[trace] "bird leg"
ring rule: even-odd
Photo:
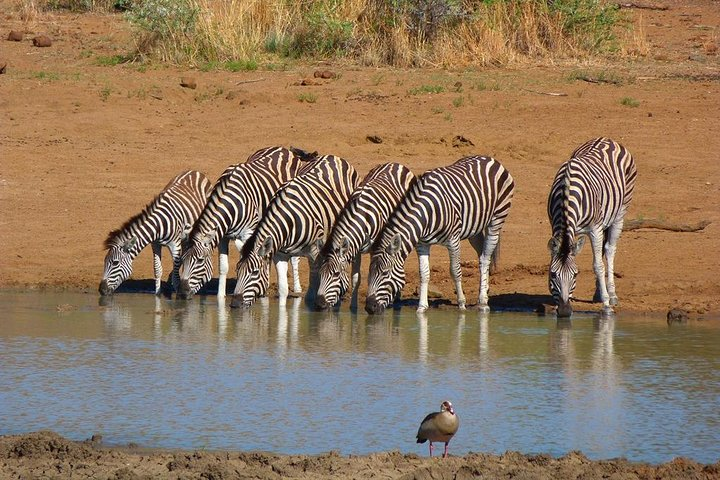
[[[448,442],[445,442],[445,446],[444,451],[443,458],[447,458],[448,456]]]
[[[433,453],[434,447],[432,441],[430,441],[429,444],[429,451],[430,457],[433,457]]]

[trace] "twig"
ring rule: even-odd
[[[522,90],[528,91],[529,92],[538,94],[543,95],[554,96],[559,97],[564,96],[568,96],[568,94],[567,93],[557,92],[545,92],[533,90],[531,89],[523,88]]]
[[[264,80],[264,78],[257,78],[259,79],[244,80],[236,82],[236,85],[259,82]]]
[[[679,224],[663,220],[655,219],[635,219],[633,220],[629,220],[624,223],[624,230],[627,231],[635,230],[645,228],[664,230],[675,232],[694,232],[701,231],[711,223],[710,221],[706,220],[701,221],[695,224]]]
[[[624,8],[634,8],[638,9],[657,10],[663,11],[668,10],[668,6],[657,6],[641,4],[634,3],[619,3],[617,7]]]

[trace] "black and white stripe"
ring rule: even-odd
[[[330,238],[323,249],[319,271],[319,287],[316,303],[319,308],[326,308],[335,306],[350,287],[350,280],[347,273],[348,264],[352,264],[352,291],[351,310],[355,311],[357,307],[358,286],[360,281],[360,272],[361,254],[368,252],[390,216],[415,180],[414,174],[406,167],[397,163],[388,163],[376,166],[368,173],[353,194],[334,225]]]
[[[211,184],[204,174],[196,171],[187,171],[176,176],[141,213],[131,218],[118,230],[110,232],[105,242],[105,247],[108,251],[105,258],[104,274],[98,289],[101,295],[112,294],[122,282],[132,274],[132,262],[142,249],[151,243],[154,259],[155,293],[160,294],[162,272],[161,247],[166,245],[173,258],[173,271],[171,277],[173,287],[177,290],[179,283],[178,272],[182,241],[188,234],[204,207],[211,190]]]
[[[576,285],[577,269],[576,256],[584,243],[585,235],[590,236],[593,252],[593,266],[596,277],[596,289],[594,301],[602,302],[606,311],[612,311],[612,306],[618,304],[614,281],[614,259],[618,240],[622,231],[624,218],[633,194],[636,176],[636,168],[632,156],[623,146],[608,138],[597,138],[587,142],[576,149],[569,160],[561,165],[555,177],[548,200],[548,214],[552,227],[552,237],[548,244],[551,254],[549,273],[549,289],[558,306],[558,316],[570,316],[572,312],[570,301]],[[608,269],[603,264],[603,249]]]
[[[283,186],[270,203],[254,234],[243,248],[237,268],[237,282],[231,307],[248,306],[257,298],[265,295],[268,284],[270,261],[274,260],[279,268],[279,262],[292,256],[305,256],[310,259],[311,277],[306,296],[307,303],[313,306],[317,285],[317,270],[315,261],[330,234],[333,225],[338,215],[349,199],[357,183],[357,173],[351,165],[339,157],[327,155],[315,160],[311,167]],[[278,269],[278,286],[280,303],[285,304],[288,293],[287,285],[282,283],[282,270]]]
[[[219,251],[218,297],[223,298],[226,292],[226,279],[229,268],[228,259],[229,240],[233,240],[239,252],[246,240],[251,236],[271,198],[284,183],[296,176],[314,155],[293,148],[269,147],[256,151],[246,162],[229,166],[216,183],[206,206],[191,232],[188,243],[184,245],[180,270],[181,283],[179,293],[180,298],[187,298],[195,294],[212,276],[212,253],[217,245]],[[298,293],[301,289],[297,269],[297,259],[293,259],[294,288]]]
[[[490,264],[494,259],[500,232],[510,209],[514,186],[513,177],[499,162],[489,157],[471,156],[459,160],[452,165],[431,170],[422,175],[409,190],[383,230],[377,242],[373,246],[365,311],[372,314],[382,312],[404,286],[404,263],[410,251],[416,246],[420,265],[420,294],[418,311],[422,312],[428,308],[429,258],[430,244],[440,244],[446,246],[450,256],[450,272],[455,284],[459,309],[464,309],[466,303],[461,283],[460,252],[460,241],[467,238],[478,254],[480,267],[480,287],[478,307],[487,311],[488,293],[488,280]]]

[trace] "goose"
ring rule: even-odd
[[[429,440],[429,447],[430,457],[433,457],[433,442],[445,442],[443,458],[447,458],[448,454],[448,446],[449,442],[459,428],[459,419],[454,410],[452,403],[446,400],[442,402],[440,411],[428,414],[421,423],[417,435],[417,443],[423,443]]]

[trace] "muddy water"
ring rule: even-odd
[[[461,429],[451,443],[451,453],[517,451],[558,455],[577,449],[594,459],[620,457],[657,463],[681,455],[706,463],[720,459],[720,320],[669,326],[661,318],[575,316],[570,323],[528,314],[433,311],[419,318],[411,308],[377,318],[347,313],[308,313],[300,303],[291,301],[285,309],[269,301],[242,312],[219,307],[214,297],[196,298],[187,303],[138,294],[120,294],[104,307],[93,294],[0,293],[0,435],[48,429],[78,440],[101,432],[106,443],[205,449],[266,450],[284,453],[315,453],[335,449],[347,455],[394,449],[426,455],[426,446],[413,443],[419,420],[446,399],[453,400],[461,419]]]

